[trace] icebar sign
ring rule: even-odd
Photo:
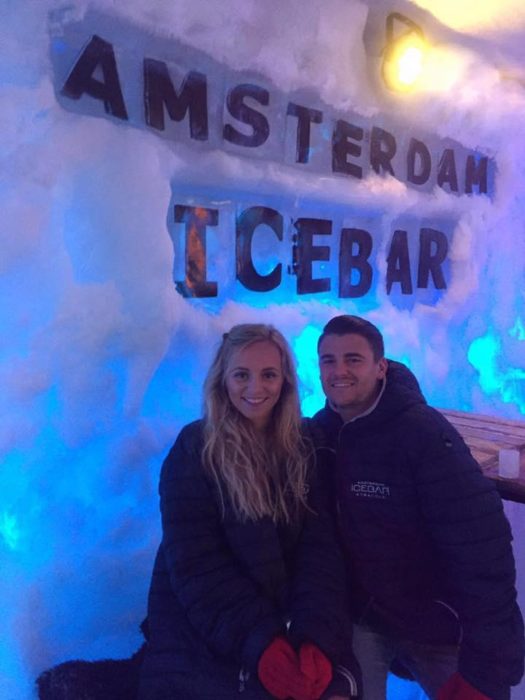
[[[419,133],[384,116],[369,119],[350,112],[339,113],[305,91],[285,95],[263,77],[229,69],[203,52],[177,42],[150,36],[111,17],[90,14],[80,22],[63,25],[55,21],[52,55],[55,70],[57,98],[66,109],[108,118],[149,130],[163,138],[200,148],[222,149],[247,157],[258,157],[292,165],[306,171],[361,180],[370,172],[393,177],[416,189],[430,191],[436,186],[455,194],[492,194],[495,164],[488,156],[467,149],[452,140],[441,140],[432,135]]]
[[[423,193],[439,188],[453,195],[494,195],[495,160],[451,140],[420,132],[413,124],[397,122],[385,114],[369,119],[352,112],[340,112],[321,101],[310,89],[284,94],[263,75],[232,70],[202,51],[174,39],[163,39],[113,17],[91,12],[79,21],[68,22],[66,9],[51,16],[51,51],[57,100],[65,109],[145,130],[164,140],[167,148],[189,147],[197,153],[212,149],[286,165],[304,173],[347,179],[349,186],[373,174],[392,177]],[[394,220],[384,231],[380,201],[374,211],[363,212],[350,204],[309,202],[298,211],[297,201],[285,202],[281,191],[271,195],[225,191],[218,175],[215,186],[212,173],[206,173],[206,181],[191,187],[175,175],[167,225],[174,245],[174,282],[182,296],[196,298],[252,298],[250,293],[272,292],[272,298],[289,299],[296,295],[356,298],[387,294],[393,303],[406,309],[416,302],[433,305],[447,287],[450,263],[448,253],[455,226],[451,221]]]
[[[341,298],[359,298],[377,293],[377,268],[384,268],[386,293],[397,306],[410,307],[416,294],[418,303],[433,304],[441,290],[445,290],[449,267],[447,255],[454,225],[451,221],[439,221],[439,229],[425,221],[405,218],[395,221],[391,235],[384,245],[378,244],[378,231],[382,226],[381,217],[360,217],[353,214],[349,216],[345,207],[334,205],[330,213],[324,204],[322,214],[311,205],[296,219],[288,213],[266,206],[230,202],[226,205],[199,206],[194,204],[178,204],[175,192],[170,229],[175,251],[174,277],[178,291],[185,297],[236,297],[241,285],[243,297],[252,292],[274,292],[288,298],[299,295],[337,296]],[[235,241],[234,253],[229,243],[233,237]]]

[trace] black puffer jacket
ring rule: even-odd
[[[260,655],[275,636],[287,634],[286,623],[291,620],[288,636],[295,646],[308,639],[319,646],[335,665],[342,664],[329,689],[330,693],[350,696],[351,683],[345,670],[353,663],[348,637],[343,556],[336,542],[333,518],[324,507],[329,491],[311,481],[308,499],[317,514],[304,513],[296,525],[277,527],[269,519],[240,523],[226,500],[224,517],[216,487],[201,465],[202,421],[184,427],[163,465],[160,486],[163,539],[157,554],[149,593],[148,612],[149,639],[141,676],[140,699],[220,700],[267,700],[271,697],[258,682],[256,671]]]
[[[455,643],[460,640],[459,672],[473,685],[495,700],[509,698],[509,686],[517,684],[523,673],[524,642],[522,617],[516,603],[515,574],[510,528],[494,485],[484,476],[458,432],[440,413],[427,405],[411,372],[399,363],[389,362],[386,387],[374,411],[343,425],[341,417],[327,406],[312,419],[316,442],[330,469],[336,464],[337,494],[341,534],[347,551],[351,595],[356,619],[389,633],[425,643]],[[458,613],[461,630],[450,609]]]

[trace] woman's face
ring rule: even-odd
[[[229,399],[237,410],[246,418],[251,421],[256,429],[261,431],[265,429],[269,422],[273,409],[279,400],[284,380],[281,357],[279,349],[273,342],[264,340],[255,342],[234,352],[226,369],[225,378],[225,383]]]

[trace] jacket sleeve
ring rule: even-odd
[[[523,673],[524,643],[523,620],[516,601],[515,568],[512,550],[510,526],[504,514],[501,500],[494,486],[483,474],[460,435],[437,411],[433,411],[433,422],[422,421],[418,428],[418,443],[426,448],[412,454],[421,509],[439,558],[439,566],[462,625],[462,637],[459,656],[459,671],[468,682],[491,698],[508,698],[509,687],[518,683]]]
[[[357,697],[360,691],[360,671],[352,651],[352,628],[348,611],[346,578],[343,554],[336,530],[335,514],[333,506],[333,488],[331,471],[327,468],[321,471],[312,469],[309,487],[307,511],[296,555],[290,602],[291,612],[290,639],[297,649],[303,641],[310,641],[317,645],[332,662],[334,674],[332,683],[323,697],[339,694],[345,697]]]
[[[252,581],[244,574],[233,556],[223,532],[220,508],[213,492],[214,486],[206,476],[201,465],[200,440],[196,441],[187,427],[182,431],[162,467],[160,483],[160,499],[163,537],[162,544],[172,590],[184,608],[193,628],[203,637],[211,651],[215,654],[232,659],[253,670],[262,652],[276,634],[282,633],[283,625],[271,601],[262,596]]]

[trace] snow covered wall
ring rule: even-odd
[[[34,678],[45,668],[64,660],[127,656],[138,648],[153,557],[159,538],[157,483],[161,461],[181,426],[199,415],[201,383],[220,333],[237,321],[258,320],[275,323],[289,337],[298,357],[305,413],[311,414],[322,402],[314,347],[319,329],[336,312],[365,314],[384,331],[388,355],[410,365],[432,405],[517,418],[525,415],[525,204],[525,88],[498,66],[498,53],[483,51],[480,38],[449,29],[411,3],[372,3],[374,12],[357,0],[179,0],[170,3],[145,0],[0,1],[0,206],[1,378],[0,471],[0,639],[0,697],[10,700],[31,698]],[[410,98],[388,95],[376,77],[378,29],[384,26],[384,8],[405,11],[441,42],[444,77]],[[516,11],[483,46],[512,40],[524,14]],[[508,509],[516,536],[524,543],[523,506]],[[521,599],[524,603],[525,560],[518,552]]]

